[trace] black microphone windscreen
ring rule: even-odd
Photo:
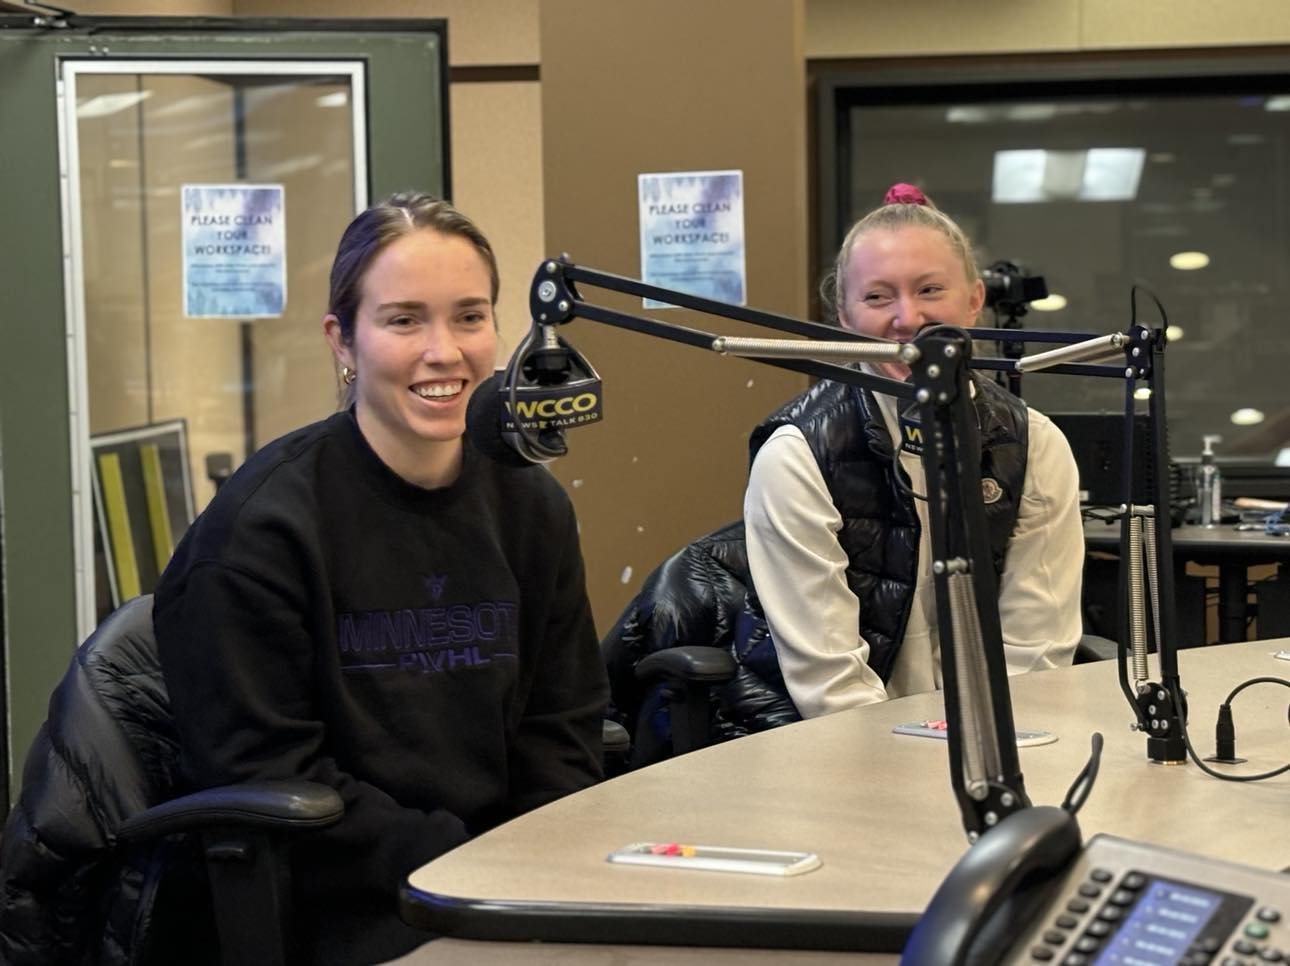
[[[502,431],[502,410],[501,387],[504,373],[499,371],[478,386],[468,402],[466,418],[466,433],[474,447],[485,456],[503,465],[518,467],[525,467],[535,465],[508,442]]]

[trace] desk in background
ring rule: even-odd
[[[555,914],[542,928],[603,944],[560,951],[561,946],[483,945],[510,963],[685,963],[711,953],[604,945],[606,934],[647,923],[659,940],[718,943],[736,941],[751,922],[799,919],[802,946],[819,938],[807,921],[844,920],[860,911],[911,916],[920,911],[967,846],[950,788],[943,741],[890,734],[897,723],[944,716],[941,694],[931,692],[836,714],[712,747],[614,779],[512,821],[413,872],[404,912],[422,927],[476,940],[523,935],[526,912]],[[1029,795],[1036,804],[1058,804],[1088,757],[1091,731],[1107,736],[1100,775],[1079,820],[1086,838],[1101,831],[1269,869],[1290,865],[1290,844],[1283,834],[1290,775],[1252,784],[1219,782],[1190,765],[1166,767],[1145,760],[1145,737],[1127,730],[1131,715],[1117,682],[1114,661],[1013,677],[1011,684],[1017,727],[1051,730],[1058,742],[1019,750]],[[787,879],[609,865],[606,854],[636,840],[816,851],[824,863],[817,871]],[[1270,655],[1290,641],[1268,641],[1183,651],[1179,656],[1181,678],[1190,695],[1193,739],[1202,755],[1212,752],[1214,711],[1233,686],[1251,676],[1283,673],[1288,665]],[[1238,753],[1253,759],[1245,774],[1281,764],[1286,758],[1285,695],[1271,687],[1250,689],[1237,707]],[[403,961],[411,965],[448,963],[464,943],[434,942]],[[725,924],[705,927],[705,939],[686,939],[685,918],[694,914]],[[774,962],[832,965],[831,954],[774,954]],[[895,962],[894,955],[847,962]]]
[[[1219,572],[1218,625],[1219,641],[1225,643],[1245,641],[1247,636],[1247,601],[1250,590],[1247,574],[1249,567],[1264,564],[1290,564],[1290,537],[1269,536],[1261,530],[1237,531],[1231,523],[1208,528],[1197,525],[1183,525],[1171,531],[1181,604],[1183,563],[1190,561],[1204,565],[1217,565]],[[1085,522],[1086,549],[1119,554],[1119,523]],[[1200,639],[1184,640],[1184,644],[1204,643],[1202,623]],[[1272,633],[1279,633],[1290,629],[1277,628]],[[1185,623],[1180,621],[1180,632]]]

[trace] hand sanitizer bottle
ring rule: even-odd
[[[1198,472],[1197,487],[1197,499],[1200,512],[1200,525],[1207,527],[1216,527],[1221,521],[1222,480],[1220,472],[1214,461],[1213,444],[1223,441],[1221,435],[1204,435],[1201,462]]]

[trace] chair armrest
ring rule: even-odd
[[[723,682],[732,679],[736,672],[736,665],[732,656],[724,649],[706,645],[683,645],[656,651],[640,661],[635,668],[635,676],[642,681],[660,678],[674,682]]]
[[[602,741],[604,754],[624,753],[630,749],[630,736],[626,728],[614,721],[606,719],[602,723]]]
[[[1083,634],[1078,642],[1073,663],[1077,664],[1090,663],[1103,660],[1115,660],[1118,655],[1118,646],[1116,642],[1093,634]]]
[[[157,805],[129,818],[117,830],[118,841],[135,842],[193,830],[233,826],[254,827],[269,830],[300,830],[326,827],[338,821],[344,812],[344,806],[338,792],[330,786],[310,781],[258,781],[206,789]]]

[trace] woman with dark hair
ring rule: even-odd
[[[744,508],[749,566],[786,689],[800,715],[809,717],[941,687],[940,656],[925,505],[909,492],[926,493],[921,462],[907,446],[893,467],[893,440],[901,438],[896,398],[825,380],[775,413],[751,434],[753,460]],[[1007,669],[1015,673],[1069,664],[1081,634],[1080,595],[1084,547],[1074,462],[1067,442],[1051,421],[987,379],[973,379],[973,403],[981,433],[982,498],[999,590],[999,608]],[[862,334],[906,343],[933,323],[972,327],[984,305],[984,289],[970,243],[958,225],[911,185],[894,185],[882,205],[851,227],[824,288],[842,326]],[[900,362],[868,366],[869,372],[903,381],[910,371]]]
[[[495,367],[498,273],[491,246],[471,221],[445,201],[401,193],[359,215],[344,232],[333,267],[325,334],[340,367],[349,403],[340,413],[267,444],[237,471],[186,534],[156,589],[154,623],[179,735],[185,774],[196,788],[257,779],[305,778],[334,786],[346,805],[343,819],[330,829],[302,836],[292,856],[300,929],[315,962],[366,963],[393,958],[428,938],[398,921],[397,890],[407,872],[499,822],[599,780],[601,719],[608,693],[587,598],[573,509],[556,480],[543,470],[505,468],[479,456],[463,437],[467,400]]]

